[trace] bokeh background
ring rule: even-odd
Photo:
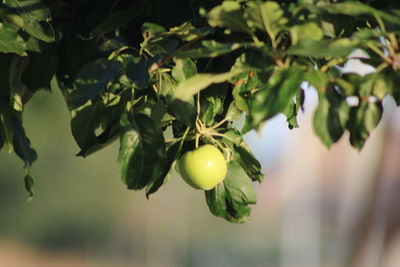
[[[0,153],[0,267],[62,267],[144,266],[153,267],[205,266],[330,267],[400,267],[400,141],[400,114],[391,99],[385,99],[385,116],[360,153],[351,148],[346,135],[328,151],[313,133],[311,121],[317,98],[313,89],[307,88],[305,111],[299,117],[300,129],[289,130],[282,115],[267,122],[261,134],[253,133],[246,135],[246,140],[263,166],[266,178],[262,184],[255,184],[258,200],[252,211],[251,221],[241,225],[231,224],[210,214],[206,205],[203,193],[187,186],[177,174],[172,175],[166,186],[147,201],[143,192],[128,191],[120,180],[116,161],[118,150],[118,142],[86,158],[74,157],[78,150],[70,132],[69,124],[70,116],[59,91],[38,93],[26,107],[24,126],[39,157],[33,168],[36,179],[34,200],[28,203],[23,184],[22,162],[13,154]]]

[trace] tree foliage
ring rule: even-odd
[[[248,0],[136,0],[95,1],[91,0],[4,0],[0,5],[0,149],[10,152],[14,151],[24,163],[26,188],[32,197],[34,180],[30,169],[37,155],[25,133],[22,123],[24,106],[38,90],[61,90],[71,114],[71,132],[80,149],[78,156],[86,157],[119,138],[120,145],[118,158],[122,179],[128,189],[138,190],[145,189],[147,198],[163,186],[176,161],[182,153],[193,149],[198,142],[213,144],[223,151],[228,162],[228,174],[223,183],[205,193],[206,202],[213,214],[234,222],[244,222],[249,218],[251,206],[256,202],[252,181],[261,182],[264,177],[259,163],[243,140],[242,135],[253,129],[258,129],[269,119],[278,114],[285,114],[289,129],[299,127],[296,118],[304,103],[304,93],[301,85],[306,82],[318,92],[319,103],[314,114],[313,126],[322,143],[330,147],[348,131],[351,145],[360,151],[371,132],[378,124],[382,116],[382,99],[389,95],[400,105],[400,5],[395,1],[344,1],[326,0],[270,1]],[[349,54],[356,49],[361,49],[369,55],[361,60],[377,70],[365,76],[339,71]],[[232,123],[239,118],[245,119],[244,126],[238,130]],[[357,99],[353,105],[350,98]]]

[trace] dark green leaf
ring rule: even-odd
[[[34,180],[32,176],[28,174],[24,177],[24,183],[26,191],[29,193],[29,197],[28,200],[32,199],[34,195],[33,186],[34,188]]]
[[[138,190],[154,183],[164,172],[166,164],[166,157],[165,142],[161,128],[150,118],[142,114],[136,114],[133,116],[130,114],[123,114],[120,121],[122,132],[120,142],[120,147],[118,159],[123,182],[127,185],[128,189]]]
[[[322,142],[328,147],[337,142],[343,134],[345,129],[349,111],[349,107],[344,99],[341,99],[332,88],[327,91],[327,95],[319,94],[319,102],[318,107],[314,113],[313,122],[313,126],[315,134],[319,137]]]
[[[146,196],[148,199],[150,195],[156,192],[165,184],[172,169],[175,161],[176,160],[178,159],[180,152],[180,143],[174,143],[167,151],[167,156],[166,165],[164,170],[160,177],[157,178],[153,183],[149,184],[146,188]]]
[[[170,114],[183,124],[187,126],[194,126],[197,113],[195,108],[194,105],[189,102],[180,100],[178,99],[169,99],[167,105],[168,105],[167,109]]]
[[[366,140],[369,136],[370,132],[377,126],[382,116],[383,108],[381,102],[373,103],[361,102],[359,106],[351,108],[350,113],[350,117],[348,122],[347,127],[350,133],[350,142],[352,146],[359,150],[361,150],[364,145]]]
[[[127,75],[133,82],[136,87],[140,89],[143,89],[147,84],[149,77],[148,69],[154,62],[154,60],[149,60],[143,57],[132,57],[128,64],[127,69]]]
[[[234,152],[233,156],[234,160],[238,162],[246,173],[251,179],[251,180],[261,182],[264,180],[264,174],[262,174],[261,169],[261,165],[260,163],[255,157],[248,147],[243,142],[240,146],[236,145],[233,146]]]
[[[30,141],[27,137],[21,123],[19,119],[14,116],[12,119],[13,133],[13,147],[15,152],[18,156],[19,158],[23,160],[25,164],[25,168],[29,168],[32,164],[37,158],[37,155],[34,149],[30,146]]]
[[[240,48],[245,45],[241,43],[220,43],[213,40],[205,40],[201,42],[201,46],[199,47],[186,50],[177,50],[173,55],[179,58],[212,58],[227,54]]]
[[[234,223],[241,223],[246,222],[249,218],[251,209],[250,205],[255,204],[256,202],[256,196],[254,192],[252,183],[246,173],[240,165],[234,161],[230,161],[228,164],[228,172],[226,177],[223,182],[219,184],[213,189],[205,192],[206,200],[210,211],[215,215]]]
[[[33,92],[40,89],[45,89],[50,90],[50,82],[54,75],[56,70],[58,61],[56,55],[53,50],[53,48],[49,48],[41,53],[34,53],[30,54],[29,59],[29,63],[22,76],[22,80],[29,90]]]
[[[8,152],[11,153],[13,149],[13,136],[12,121],[8,113],[0,109],[0,150],[3,149]]]
[[[76,108],[84,104],[89,100],[95,98],[98,94],[104,90],[109,82],[116,78],[121,66],[121,63],[117,61],[110,61],[103,59],[99,59],[94,62],[89,64],[84,67],[78,72],[77,76],[74,81],[75,90],[72,91],[68,99],[68,105],[71,110]]]
[[[120,27],[123,26],[129,22],[134,19],[144,11],[142,10],[141,10],[136,6],[123,10],[119,10],[111,13],[106,19],[106,20],[99,24],[94,28],[90,34],[93,37],[95,37],[103,35],[111,31],[114,31]]]
[[[120,128],[118,124],[123,107],[120,105],[107,105],[100,101],[81,109],[75,110],[72,113],[71,128],[74,138],[81,149],[77,156],[81,156],[85,157],[112,143],[118,136]]]

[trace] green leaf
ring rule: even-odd
[[[207,15],[208,23],[213,27],[220,27],[229,29],[230,31],[243,32],[247,33],[252,34],[251,30],[248,27],[239,3],[232,1],[224,1],[221,5],[214,7]]]
[[[234,121],[238,119],[241,116],[242,112],[237,106],[235,102],[233,100],[229,106],[227,111],[225,115],[225,120],[228,121]]]
[[[13,151],[13,136],[12,121],[10,117],[6,111],[0,109],[0,149],[4,149],[6,151],[10,153]]]
[[[325,92],[327,84],[328,84],[328,77],[326,73],[312,68],[307,72],[305,76],[305,80],[318,91],[321,92]]]
[[[74,110],[72,113],[71,126],[72,134],[74,138],[80,149],[84,151],[88,149],[91,145],[91,143],[95,140],[96,136],[96,131],[101,125],[103,118],[106,114],[105,106],[102,102],[98,101],[93,104],[89,105],[77,110]]]
[[[280,69],[273,73],[265,86],[255,93],[250,101],[250,114],[251,124],[253,127],[257,127],[264,121],[271,118],[279,113],[283,112],[286,107],[294,96],[300,89],[300,85],[304,78],[304,71],[299,67],[293,66],[287,69]]]
[[[334,3],[323,7],[323,11],[324,10],[332,14],[339,14],[353,16],[371,15],[380,17],[387,22],[392,23],[396,25],[400,25],[400,19],[399,17],[382,11],[374,8],[368,5],[362,3],[358,1],[347,1],[349,2],[338,3]]]
[[[248,146],[243,143],[239,146],[235,145],[233,146],[234,152],[233,156],[234,160],[238,162],[244,170],[249,177],[254,181],[257,181],[261,183],[264,179],[264,175],[261,171],[261,165],[260,163],[255,157],[248,147]]]
[[[52,46],[40,53],[31,53],[29,57],[29,63],[26,68],[22,75],[22,81],[30,91],[34,92],[40,89],[45,89],[50,90],[50,82],[54,75],[57,67],[58,61],[57,56]]]
[[[349,120],[347,124],[347,128],[350,133],[350,142],[353,147],[359,150],[361,150],[364,145],[366,140],[369,136],[370,132],[378,125],[380,120],[382,118],[383,108],[381,102],[374,103],[362,102],[356,107],[352,107],[350,111],[350,116]]]
[[[13,137],[13,147],[15,152],[19,158],[23,160],[25,164],[25,168],[29,168],[32,164],[37,158],[37,155],[34,149],[31,147],[30,142],[26,135],[22,125],[19,119],[14,116],[12,119]]]
[[[283,113],[284,113],[287,118],[288,125],[289,129],[298,128],[299,126],[297,120],[297,115],[304,102],[304,92],[301,88],[297,94],[295,99],[290,102],[289,103],[286,107]]]
[[[14,12],[15,11],[10,8],[2,6],[4,7],[0,8],[0,17],[3,21],[11,23],[18,27],[19,29],[24,27],[24,22],[21,17]]]
[[[23,111],[23,107],[25,103],[31,96],[30,92],[28,91],[26,87],[22,82],[21,76],[25,69],[28,63],[28,58],[19,57],[19,56],[14,55],[10,65],[9,76],[10,95],[10,99],[11,107],[16,111],[21,112]]]
[[[7,53],[15,53],[21,56],[25,56],[27,55],[25,51],[26,48],[25,43],[21,36],[20,36],[14,31],[5,26],[3,23],[0,23],[0,52]]]
[[[261,72],[263,73],[254,72],[250,71],[237,76],[239,79],[234,81],[234,87],[232,93],[236,104],[239,109],[240,110],[248,112],[249,110],[249,105],[248,103],[251,97],[251,92],[260,88],[266,82],[260,79],[260,76],[264,77],[268,77],[268,73]]]
[[[313,22],[308,22],[303,24],[302,24],[291,27],[290,32],[291,37],[292,45],[295,45],[305,40],[311,40],[318,41],[322,39],[324,34],[320,27],[315,23]]]
[[[308,56],[316,58],[335,57],[343,57],[347,56],[354,50],[359,47],[359,42],[356,40],[352,40],[347,38],[343,38],[334,41],[324,40],[314,41],[316,40],[306,39],[302,40],[298,45],[294,46],[287,50],[287,54],[292,55],[304,56]]]
[[[120,27],[124,25],[138,17],[143,11],[136,6],[123,10],[113,11],[115,12],[110,13],[106,20],[96,26],[90,33],[91,37],[94,37],[101,36],[109,32],[114,31]]]
[[[255,181],[262,182],[264,178],[264,174],[261,171],[261,165],[254,155],[251,151],[247,144],[243,140],[242,136],[238,130],[230,129],[222,134],[225,136],[220,140],[228,147],[233,156],[233,160],[240,164],[243,169],[251,180]]]
[[[24,183],[26,191],[29,193],[29,197],[28,200],[30,200],[34,197],[34,193],[33,189],[34,185],[34,180],[32,176],[28,174],[24,177]]]
[[[196,110],[193,104],[187,101],[185,101],[178,99],[168,99],[167,102],[167,108],[168,112],[184,125],[189,126],[194,126],[197,114]]]
[[[197,67],[195,63],[192,60],[188,59],[175,59],[175,65],[172,70],[172,77],[179,83],[183,82],[184,81],[197,74]]]
[[[29,34],[38,39],[47,42],[51,42],[55,40],[55,35],[51,25],[48,21],[50,17],[50,13],[44,2],[40,0],[5,0],[6,4],[14,8],[19,15],[24,21],[24,25],[23,29]]]
[[[248,3],[248,8],[245,9],[245,17],[247,22],[250,27],[259,29],[265,31],[270,37],[272,41],[273,47],[276,47],[276,40],[279,33],[283,27],[288,21],[284,16],[284,13],[277,2],[269,1],[263,3],[254,1]]]
[[[141,28],[143,37],[145,39],[158,35],[165,32],[166,31],[164,27],[155,23],[145,22],[142,26]]]
[[[146,196],[148,199],[150,195],[158,191],[166,182],[169,176],[171,171],[173,168],[174,162],[179,158],[180,152],[180,144],[179,142],[170,146],[167,150],[167,158],[165,168],[163,172],[160,177],[157,178],[154,182],[149,184],[146,188]]]
[[[99,59],[85,66],[80,70],[75,78],[74,83],[74,89],[71,93],[68,98],[68,105],[71,110],[83,105],[88,101],[94,98],[107,87],[107,84],[111,81],[116,78],[121,66],[121,63],[117,61],[110,61],[103,59]]]
[[[128,78],[130,78],[136,87],[136,88],[143,89],[145,88],[149,79],[149,75],[148,70],[150,66],[154,63],[153,59],[150,60],[143,57],[131,57],[127,67],[126,73]]]
[[[242,223],[248,221],[251,210],[250,204],[251,205],[256,203],[256,196],[254,192],[252,182],[239,164],[234,161],[230,161],[228,164],[228,172],[226,177],[223,182],[219,184],[213,189],[205,192],[206,201],[211,212],[215,215],[223,218],[233,223]]]
[[[133,116],[130,114],[123,114],[120,121],[122,132],[120,140],[120,147],[118,161],[120,168],[122,179],[129,189],[139,190],[144,188],[149,185],[153,184],[164,172],[166,164],[166,156],[165,143],[162,131],[154,121],[148,117],[142,114],[136,114]]]
[[[391,79],[385,75],[381,74],[377,74],[376,79],[375,77],[374,84],[372,90],[372,94],[378,98],[380,100],[382,100],[388,93],[392,92],[393,84]]]
[[[174,54],[175,57],[182,58],[214,58],[229,53],[245,46],[245,44],[241,43],[221,43],[214,40],[205,40],[201,42],[201,46],[199,47],[186,50],[177,50]]]
[[[333,89],[327,91],[326,95],[321,93],[319,95],[319,103],[317,108],[314,114],[313,121],[313,126],[315,134],[319,137],[323,144],[329,148],[332,144],[337,142],[343,134],[345,129],[349,114],[349,107],[344,99],[341,99]]]
[[[245,71],[244,69],[236,69],[229,72],[222,73],[216,74],[206,74],[204,73],[195,75],[181,83],[177,87],[174,92],[174,98],[186,101],[190,100],[196,94],[202,90],[215,83],[221,83],[226,81],[238,74]]]

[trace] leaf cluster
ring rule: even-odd
[[[86,157],[118,139],[120,144],[118,159],[122,180],[130,190],[145,190],[147,197],[156,192],[167,182],[170,172],[182,154],[200,144],[210,143],[218,147],[224,154],[228,163],[228,173],[226,179],[214,189],[205,192],[206,203],[213,214],[231,222],[244,223],[250,216],[251,205],[257,203],[252,183],[264,180],[260,164],[243,140],[243,135],[250,130],[258,130],[270,119],[278,114],[286,115],[289,129],[298,128],[297,115],[302,110],[305,99],[304,90],[317,90],[319,102],[313,117],[314,132],[328,148],[349,132],[351,146],[361,149],[373,129],[378,125],[383,113],[382,100],[389,95],[400,105],[400,15],[400,6],[394,0],[384,4],[380,1],[340,1],[318,0],[278,1],[244,0],[195,0],[183,1],[141,0],[137,1],[5,0],[0,5],[0,149],[10,152],[14,151],[24,162],[26,188],[32,197],[34,180],[30,169],[37,155],[24,131],[22,120],[24,106],[38,90],[61,90],[71,114],[71,132],[80,150],[76,155]],[[360,60],[376,69],[366,76],[341,71],[350,53],[360,49],[368,55]],[[244,120],[244,126],[237,129],[235,122],[239,119]]]

